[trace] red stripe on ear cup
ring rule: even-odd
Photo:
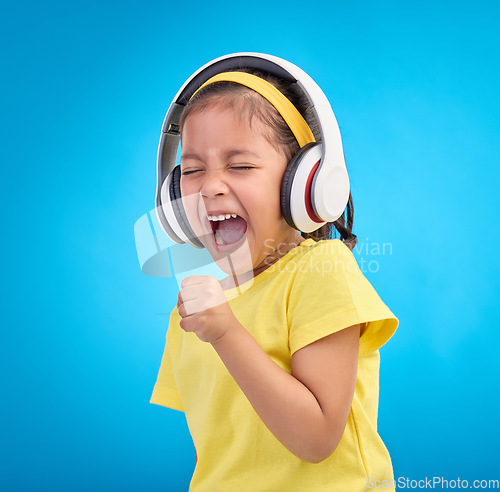
[[[311,170],[308,176],[305,188],[305,197],[304,195],[306,210],[309,217],[313,222],[320,223],[324,222],[315,214],[311,199],[311,195],[312,181],[315,174],[320,164],[320,160],[318,160]]]

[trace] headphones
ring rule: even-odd
[[[301,69],[287,61],[271,55],[255,53],[236,53],[217,58],[202,67],[187,80],[176,95],[167,112],[162,128],[157,157],[156,213],[161,226],[170,239],[179,244],[187,243],[198,248],[204,247],[189,224],[182,202],[180,183],[181,171],[176,161],[180,140],[179,124],[182,111],[194,94],[204,86],[219,81],[231,81],[245,85],[258,92],[276,107],[296,137],[300,148],[287,167],[281,184],[281,211],[288,225],[302,232],[313,232],[328,222],[336,221],[345,210],[349,197],[349,180],[345,163],[340,133],[335,116],[328,100],[317,84]],[[296,83],[308,99],[320,128],[322,139],[321,143],[316,142],[312,133],[304,119],[293,105],[280,91],[263,79],[247,73],[233,71],[241,68],[256,69],[291,83]]]

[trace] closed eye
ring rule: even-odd
[[[180,174],[184,175],[187,175],[195,173],[199,171],[200,170],[190,170],[186,171],[184,171]]]
[[[254,166],[233,166],[229,169],[236,170],[245,170],[254,169]],[[195,169],[196,170],[187,170],[182,172],[181,174],[184,175],[188,175],[202,171],[203,170],[199,170]]]

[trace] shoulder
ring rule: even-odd
[[[324,336],[350,326],[361,324],[362,332],[360,350],[360,356],[375,350],[386,342],[394,332],[398,324],[398,320],[387,307],[359,267],[351,250],[339,240],[324,240],[312,245],[300,256],[288,298],[288,314],[290,322],[290,342],[296,350],[318,338],[318,333]]]
[[[305,261],[310,260],[316,257],[327,258],[334,258],[338,257],[345,258],[354,258],[354,257],[350,249],[339,239],[330,239],[326,240],[322,240],[313,242],[308,242],[306,246],[304,246],[302,254],[298,255],[298,261]]]
[[[314,278],[327,277],[332,280],[347,273],[361,274],[355,258],[351,251],[343,242],[338,239],[331,239],[309,243],[297,257],[295,263],[297,266],[297,276],[296,280],[306,280],[309,278]]]
[[[354,271],[354,277],[362,275],[351,251],[338,239],[324,240],[313,243],[308,243],[297,257],[293,273],[293,278],[290,284],[290,294],[288,298],[289,312],[305,307],[312,313],[326,313],[344,310],[352,306],[353,302],[350,285],[350,277]]]

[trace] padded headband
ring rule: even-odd
[[[274,86],[265,80],[255,75],[244,72],[223,72],[212,77],[200,86],[193,94],[190,99],[191,100],[200,90],[209,85],[218,82],[234,82],[245,86],[257,92],[273,105],[283,118],[294,135],[301,148],[308,144],[316,141],[312,131],[303,117],[294,105]]]

